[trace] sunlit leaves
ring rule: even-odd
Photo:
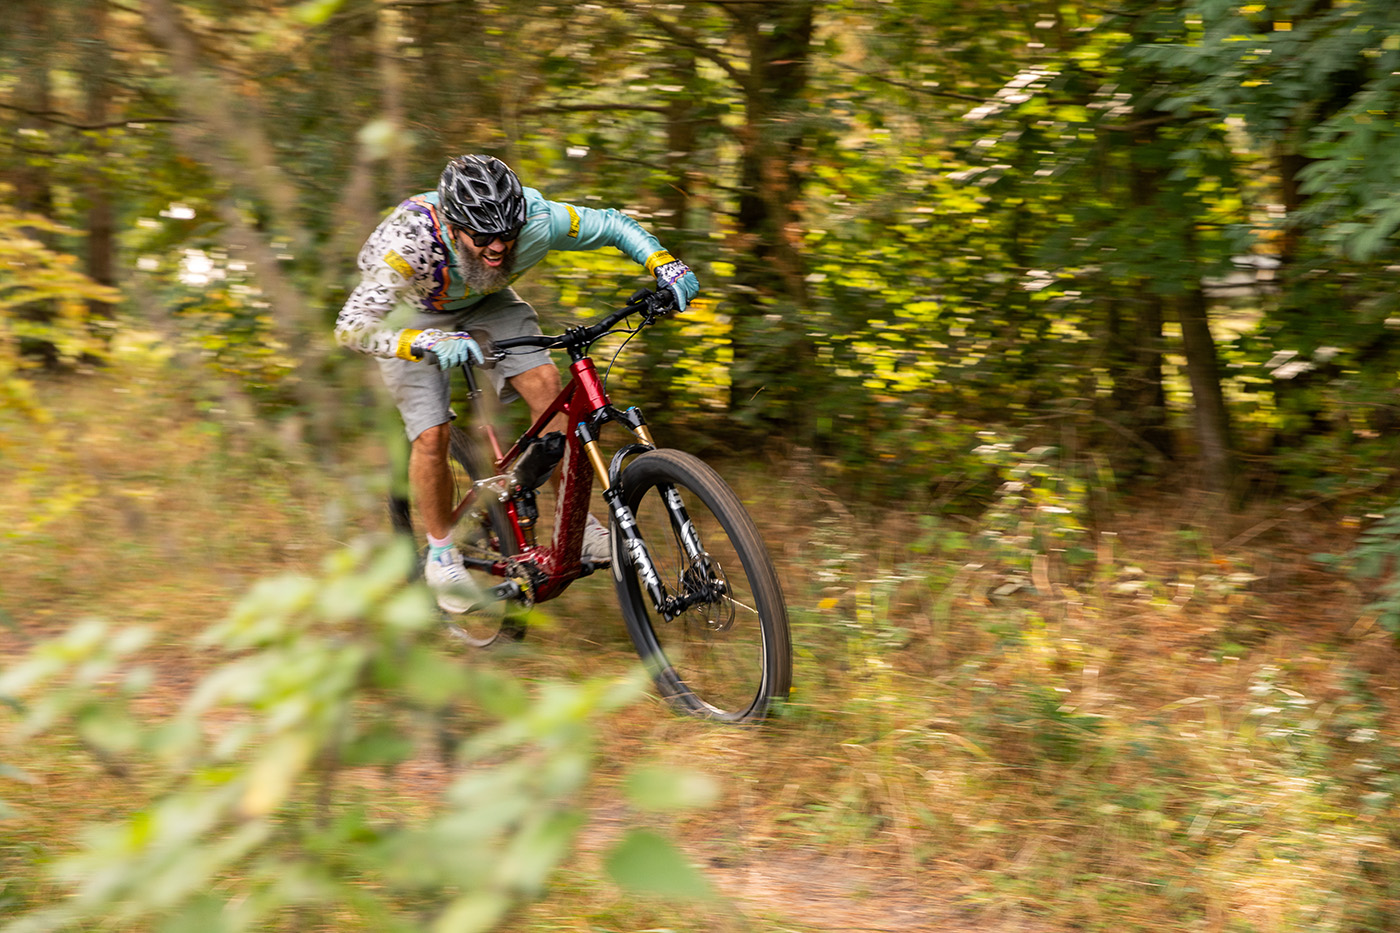
[[[308,0],[293,8],[292,15],[297,19],[309,25],[321,25],[341,8],[346,0]]]

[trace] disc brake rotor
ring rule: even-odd
[[[728,631],[733,625],[735,618],[734,602],[729,598],[730,588],[723,570],[714,559],[707,554],[703,554],[692,561],[682,576],[682,591],[691,597],[699,597],[693,605],[686,610],[686,614],[701,619],[708,630],[718,632]]]

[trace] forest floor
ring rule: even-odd
[[[1118,504],[1078,534],[1078,564],[1061,550],[974,552],[965,520],[933,518],[917,503],[867,510],[829,491],[810,458],[727,469],[769,541],[791,608],[796,656],[794,698],[783,718],[763,729],[738,729],[686,720],[650,698],[597,721],[597,763],[579,843],[542,898],[515,914],[508,928],[526,931],[664,930],[907,931],[1205,930],[1226,933],[1384,929],[1400,895],[1391,767],[1398,754],[1395,641],[1364,612],[1365,594],[1309,556],[1346,550],[1357,518],[1337,504],[1290,511],[1285,503],[1210,521],[1190,499]],[[295,436],[254,425],[224,401],[140,371],[54,382],[41,395],[54,418],[38,427],[1,412],[5,582],[0,601],[0,661],[6,664],[88,615],[160,633],[144,656],[158,673],[140,708],[153,718],[172,712],[219,659],[193,642],[258,579],[288,570],[315,574],[328,551],[383,528],[384,457],[368,437],[327,468]],[[18,812],[25,845],[9,840],[0,858],[11,877],[71,846],[77,826],[119,814],[146,790],[65,748],[56,758],[34,748],[20,762],[39,782],[0,793]],[[625,675],[636,661],[603,575],[582,581],[546,609],[520,649],[489,658],[527,683]],[[723,898],[692,907],[627,896],[608,881],[599,859],[621,831],[644,823],[674,838]],[[639,761],[711,775],[719,799],[699,811],[645,818],[624,804],[619,782]],[[453,778],[453,767],[426,751],[370,788],[392,803],[429,807]],[[57,895],[41,882],[28,883],[30,902]]]

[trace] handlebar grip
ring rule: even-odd
[[[421,357],[421,361],[436,366],[440,365],[437,354],[431,350],[424,350]]]
[[[657,291],[653,310],[660,314],[669,314],[676,313],[680,310],[678,297],[672,287],[668,286]]]

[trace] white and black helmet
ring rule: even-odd
[[[522,186],[514,172],[503,162],[495,157],[480,155],[464,155],[451,160],[442,171],[437,189],[440,214],[451,224],[480,233],[518,231],[526,221],[526,206]]]

